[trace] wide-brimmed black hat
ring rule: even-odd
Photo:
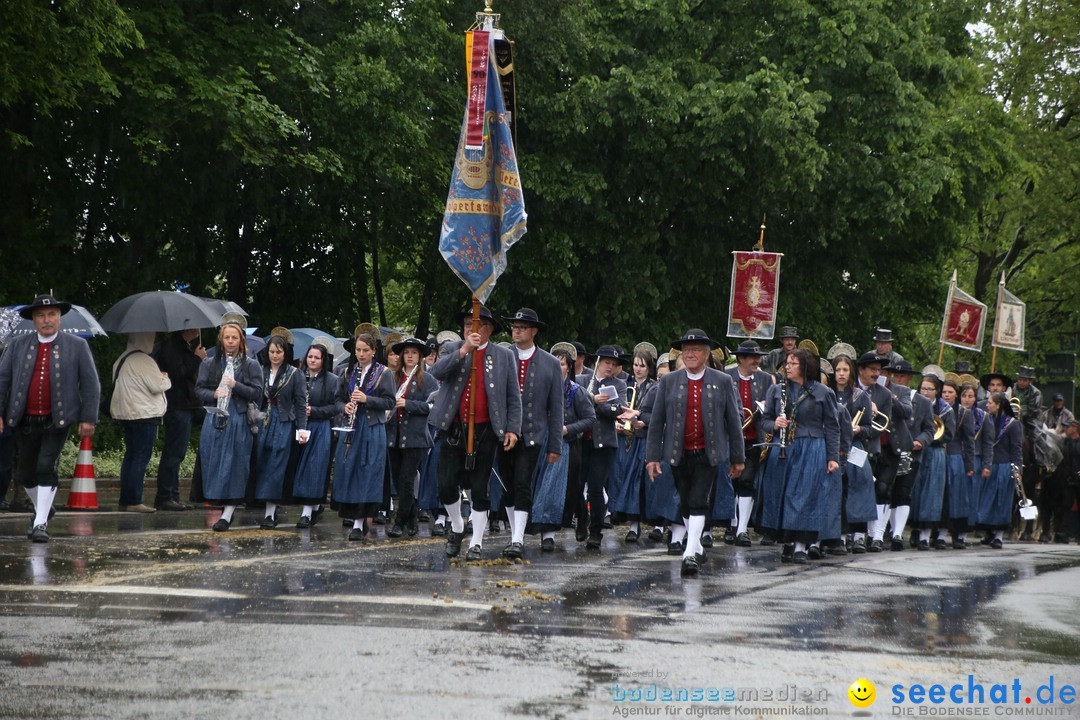
[[[696,328],[691,328],[685,332],[681,338],[671,343],[671,347],[681,350],[684,344],[703,344],[707,345],[712,349],[719,347],[720,343],[709,338],[703,329]]]
[[[745,340],[739,344],[733,354],[737,357],[740,356],[764,356],[770,354],[762,349],[755,340]]]
[[[409,337],[392,345],[391,349],[394,354],[401,355],[404,349],[408,347],[416,348],[421,354],[421,356],[426,356],[429,351],[428,343],[416,337]]]
[[[894,342],[891,329],[883,328],[875,328],[874,342],[879,342],[890,343]]]
[[[508,324],[516,322],[529,324],[540,329],[546,328],[546,323],[542,322],[535,311],[529,308],[520,308],[511,316],[502,318]]]
[[[480,305],[479,317],[490,321],[496,328],[500,328],[500,322],[486,306]],[[464,322],[472,317],[472,309],[471,306],[459,312],[455,315],[456,322],[461,326]]]
[[[984,389],[988,390],[989,381],[993,379],[1001,379],[1004,383],[1006,389],[1012,387],[1013,383],[1013,379],[1010,377],[1002,373],[993,372],[985,374],[980,377],[980,384]]]
[[[1064,395],[1061,393],[1055,393],[1053,397],[1052,398],[1052,402],[1064,401]]]
[[[973,373],[973,369],[970,362],[966,361],[956,361],[954,369],[954,372],[959,375],[971,374]]]
[[[883,370],[888,363],[889,358],[878,354],[874,352],[866,352],[859,357],[856,363],[857,367],[876,363],[882,365]]]
[[[598,360],[602,358],[609,358],[617,360],[623,365],[627,364],[627,358],[619,352],[617,347],[610,345],[605,345],[599,347],[593,354]]]
[[[56,300],[51,294],[43,294],[35,297],[32,303],[22,308],[17,312],[25,319],[32,319],[33,313],[36,309],[47,308],[58,308],[62,316],[71,309],[71,303]]]
[[[1021,365],[1017,371],[1017,378],[1035,379],[1035,371],[1033,367],[1029,366]]]
[[[791,338],[798,339],[799,335],[797,328],[793,326],[782,326],[779,335],[779,339]]]
[[[902,358],[883,368],[883,369],[895,374],[915,374],[915,370],[910,363]]]

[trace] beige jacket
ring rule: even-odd
[[[153,349],[154,333],[130,333],[127,348],[113,366],[113,375],[121,359],[128,355],[116,379],[110,405],[110,415],[117,420],[157,420],[164,415],[167,405],[164,392],[171,387],[171,381],[160,369],[150,353]]]

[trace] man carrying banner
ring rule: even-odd
[[[768,388],[775,383],[773,376],[759,369],[761,357],[766,354],[753,339],[741,343],[734,352],[738,365],[725,371],[736,384],[736,389],[740,402],[744,428],[743,432],[744,446],[749,448],[764,441],[765,434],[760,421],[763,405]],[[748,524],[753,511],[757,472],[761,453],[752,451],[747,452],[743,472],[737,477],[733,477],[733,485],[736,498],[736,517],[733,521],[734,529],[733,544],[742,547],[749,547],[751,543],[748,531]],[[725,542],[730,542],[725,535]]]
[[[489,497],[488,487],[497,447],[507,452],[513,449],[520,434],[522,410],[514,353],[489,341],[495,327],[495,319],[487,307],[481,307],[476,332],[472,331],[468,312],[459,313],[458,320],[464,323],[463,340],[451,344],[432,368],[431,375],[441,383],[428,420],[440,430],[440,452],[438,472],[439,499],[451,520],[451,527],[446,546],[446,555],[453,557],[459,554],[464,535],[459,487],[471,489],[471,519],[473,532],[466,560],[481,560],[483,535],[488,526]],[[466,439],[469,431],[470,409],[474,428],[475,444],[472,455],[467,452]],[[470,384],[471,368],[477,367],[475,384]]]
[[[705,557],[700,539],[712,505],[711,494],[720,464],[726,460],[730,462],[729,476],[739,478],[744,470],[745,451],[741,421],[741,407],[734,383],[726,373],[706,367],[710,349],[720,346],[699,329],[690,329],[671,346],[680,349],[685,368],[664,376],[655,395],[654,408],[647,435],[646,466],[650,479],[654,481],[660,475],[662,458],[671,465],[680,499],[680,511],[687,529],[686,547],[683,554],[681,571],[684,576],[696,576]]]

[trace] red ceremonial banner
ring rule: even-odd
[[[468,33],[466,47],[468,56],[469,76],[469,89],[466,114],[465,150],[483,150],[487,87],[487,77],[489,65],[489,33],[485,31],[473,31]]]
[[[955,286],[955,280],[950,285],[950,290],[943,319],[940,342],[969,350],[981,351],[986,315],[986,306]]]
[[[727,336],[760,339],[770,339],[774,336],[781,253],[751,252],[735,251],[734,255],[729,307],[729,315]]]

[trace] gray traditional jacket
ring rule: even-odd
[[[56,428],[69,428],[81,422],[97,423],[100,403],[100,383],[94,362],[87,342],[81,338],[61,331],[49,345],[49,368],[52,420]],[[11,340],[0,361],[0,408],[7,426],[16,427],[24,414],[28,400],[27,396],[37,357],[38,337],[36,333],[18,336]]]
[[[745,451],[741,426],[741,405],[732,379],[722,371],[705,368],[702,383],[701,403],[706,455],[710,464],[715,466],[726,460],[733,464],[745,463]],[[647,438],[646,462],[665,461],[676,467],[683,457],[689,383],[688,375],[685,368],[661,377],[658,389],[655,393]]]
[[[540,443],[547,435],[546,452],[560,454],[562,442],[563,410],[563,381],[560,363],[554,356],[536,346],[533,354],[529,360],[524,385],[521,394],[522,411],[521,442],[526,447],[532,447]],[[516,348],[510,348],[515,356],[515,371],[521,367]]]
[[[478,377],[485,385],[490,423],[498,438],[502,440],[508,431],[520,436],[522,416],[521,397],[516,375],[517,367],[514,352],[489,341],[484,353],[484,367],[479,370]],[[448,345],[446,353],[432,367],[431,374],[441,385],[427,422],[441,430],[447,430],[457,417],[461,398],[468,384],[474,353],[469,353],[463,359],[458,355],[462,345],[460,341]]]
[[[439,383],[426,371],[420,379],[415,376],[411,379],[405,397],[405,406],[399,410],[396,406],[391,410],[386,429],[388,445],[395,448],[430,448],[433,444],[428,428],[428,420],[431,407],[428,402],[429,397],[439,389]],[[399,384],[397,393],[402,389]]]
[[[625,382],[614,375],[598,381],[593,373],[588,379],[587,383],[580,383],[585,390],[590,402],[594,405],[596,419],[592,429],[592,438],[593,446],[598,449],[607,447],[615,448],[618,438],[615,422],[626,402],[627,394]],[[616,388],[617,396],[615,400],[596,405],[591,396],[600,393],[600,389],[608,386]]]

